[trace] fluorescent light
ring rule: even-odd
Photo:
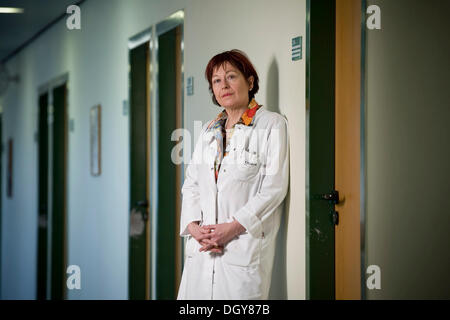
[[[22,8],[4,7],[0,7],[0,13],[23,13],[24,11],[24,9]]]

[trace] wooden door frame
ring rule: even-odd
[[[335,246],[336,258],[335,262],[336,274],[336,299],[342,300],[355,299],[361,299],[364,272],[362,270],[361,240],[363,235],[361,221],[364,216],[361,204],[363,180],[364,174],[361,169],[363,164],[361,160],[361,136],[363,119],[361,115],[363,81],[362,38],[362,32],[365,28],[363,10],[364,6],[361,0],[336,0],[336,92],[335,107],[336,113],[335,128],[335,181],[336,189],[340,191],[340,203],[336,205],[336,209],[339,213],[340,222],[335,229]]]
[[[366,270],[367,266],[366,251],[366,237],[365,239],[366,231],[366,196],[367,198],[366,189],[367,182],[366,159],[366,66],[367,44],[366,40],[367,38],[366,34],[367,30],[366,28],[367,14],[367,0],[361,0],[361,65],[360,69],[361,75],[360,108],[360,187],[360,249],[361,247],[360,258],[361,272],[360,270],[361,282],[360,286],[361,288],[361,300],[366,300]]]

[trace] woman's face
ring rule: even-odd
[[[249,92],[253,85],[253,75],[247,81],[243,74],[227,61],[224,67],[220,66],[213,71],[212,84],[213,92],[217,101],[222,107],[230,109],[237,109],[247,107],[249,103]]]

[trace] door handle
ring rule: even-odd
[[[339,199],[339,192],[335,190],[331,191],[333,192],[322,194],[317,194],[313,196],[313,199],[318,200],[323,200],[328,201],[335,205],[339,204],[340,200]],[[332,221],[334,225],[338,225],[339,223],[339,213],[333,208],[331,212],[330,211],[331,215]]]
[[[319,200],[331,201],[332,202],[335,204],[339,204],[339,192],[335,190],[331,191],[333,192],[323,194],[319,194],[314,196],[314,199]]]

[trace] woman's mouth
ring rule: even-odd
[[[230,93],[226,93],[228,94],[224,94],[222,97],[222,98],[233,95]]]

